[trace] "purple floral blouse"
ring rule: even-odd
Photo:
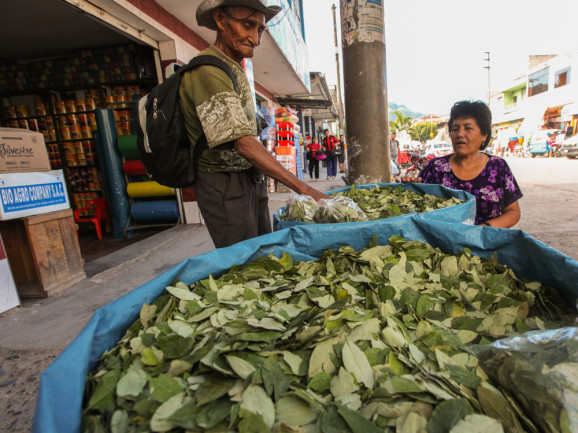
[[[450,155],[446,155],[432,160],[423,168],[419,175],[423,183],[438,184],[454,189],[466,191],[476,197],[476,212],[475,225],[500,216],[507,206],[520,199],[523,195],[506,161],[499,157],[488,155],[489,159],[482,171],[476,178],[466,181],[458,178],[453,172],[449,161]]]

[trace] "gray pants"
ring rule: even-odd
[[[194,187],[200,210],[216,248],[220,248],[232,245],[238,242],[272,232],[267,197],[266,182],[255,183],[252,170],[240,172],[231,172],[209,173],[197,172],[197,179]]]

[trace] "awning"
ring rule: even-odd
[[[544,113],[544,119],[547,119],[560,116],[561,111],[564,106],[565,105],[561,105],[553,107],[548,107]]]
[[[578,104],[572,103],[569,104],[565,105],[562,109],[560,114],[562,123],[563,122],[567,122],[572,121],[572,117],[578,115]]]
[[[544,113],[543,109],[528,109],[524,118],[517,132],[519,136],[528,136],[537,130],[541,129],[543,123]]]

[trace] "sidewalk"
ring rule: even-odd
[[[106,256],[87,263],[85,267],[86,279],[56,295],[41,299],[29,298],[21,300],[22,306],[0,314],[0,414],[0,432],[28,432],[31,428],[36,402],[40,374],[68,345],[78,334],[93,315],[94,311],[147,282],[186,259],[213,250],[214,246],[205,225],[179,225],[161,232]],[[306,182],[323,192],[347,186],[341,178],[328,180],[310,181],[308,175],[304,175]],[[284,206],[292,193],[269,193],[271,214]]]

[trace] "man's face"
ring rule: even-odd
[[[262,34],[265,28],[265,14],[254,9],[241,6],[235,6],[233,7],[221,8],[214,10],[214,15],[217,25],[221,32],[221,49],[231,58],[239,62],[244,58],[252,58],[256,47],[260,44]]]

